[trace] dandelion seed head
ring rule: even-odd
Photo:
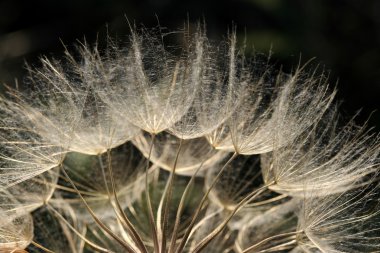
[[[70,252],[193,253],[206,252],[215,253],[282,252],[302,253],[339,252],[376,252],[379,248],[380,217],[379,192],[379,136],[365,126],[357,126],[354,118],[347,123],[342,120],[335,99],[336,90],[329,85],[328,76],[322,71],[310,68],[310,63],[298,66],[289,73],[277,69],[269,57],[256,53],[250,56],[245,54],[245,45],[240,47],[235,29],[220,43],[209,40],[204,26],[200,25],[192,32],[187,28],[174,32],[166,32],[165,28],[147,29],[130,25],[130,35],[124,45],[109,38],[104,48],[81,41],[72,52],[66,49],[62,59],[41,58],[41,67],[28,66],[27,89],[23,90],[8,88],[6,95],[0,98],[0,252]],[[176,44],[166,39],[174,34],[182,39]]]

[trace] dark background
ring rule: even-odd
[[[315,57],[314,63],[319,63],[330,72],[330,81],[332,85],[337,84],[339,90],[338,99],[343,100],[342,111],[347,115],[352,115],[362,107],[362,114],[357,120],[363,122],[372,114],[369,124],[380,130],[380,112],[376,111],[379,107],[380,85],[380,1],[374,0],[359,1],[355,0],[334,1],[296,0],[291,1],[271,0],[232,0],[228,1],[184,0],[142,0],[138,1],[118,0],[64,0],[60,1],[44,0],[23,1],[19,0],[0,0],[0,82],[13,86],[15,78],[21,83],[25,74],[24,63],[37,64],[39,55],[62,55],[63,49],[61,41],[70,46],[78,39],[83,40],[84,36],[89,43],[95,42],[98,35],[100,42],[104,37],[107,23],[110,35],[122,37],[129,33],[125,15],[133,22],[150,27],[157,26],[157,14],[161,26],[174,30],[182,27],[188,16],[192,23],[204,18],[206,20],[209,36],[215,39],[221,39],[226,33],[231,24],[236,24],[240,41],[246,36],[248,45],[254,45],[257,50],[267,53],[271,46],[274,53],[273,60],[287,70],[297,65],[300,57],[304,63],[309,59]]]

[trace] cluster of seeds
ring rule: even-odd
[[[379,178],[380,138],[365,127],[356,125],[353,119],[345,123],[340,115],[334,98],[336,91],[329,87],[327,77],[319,70],[311,71],[305,66],[298,66],[290,73],[276,70],[268,59],[256,54],[249,57],[244,55],[245,48],[238,46],[236,33],[232,32],[220,43],[209,42],[203,27],[191,33],[185,29],[177,46],[165,43],[170,34],[143,29],[132,29],[127,43],[122,46],[110,40],[102,52],[98,46],[79,45],[75,54],[66,51],[64,60],[41,59],[41,67],[30,67],[25,91],[10,88],[0,101],[0,252],[89,252],[174,253],[190,252],[229,253],[268,252],[314,253],[337,252],[380,252],[380,189]]]

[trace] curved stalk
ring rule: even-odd
[[[56,210],[55,209],[55,208],[48,203],[46,203],[46,205],[54,214],[55,215],[65,223],[74,233],[91,247],[99,252],[110,253],[110,251],[94,243],[89,240],[78,231]]]
[[[193,184],[195,180],[196,176],[203,166],[204,164],[207,160],[207,154],[206,157],[201,163],[189,181],[181,197],[181,198],[177,211],[175,223],[172,234],[171,241],[169,249],[169,253],[173,253],[175,249],[175,244],[177,240],[179,227],[180,223],[180,219],[185,202],[185,200],[190,190],[190,188]],[[208,152],[208,155],[211,151],[211,148]]]
[[[152,141],[150,146],[149,151],[145,173],[146,173],[145,184],[146,189],[145,190],[146,195],[146,199],[149,215],[149,219],[153,241],[154,247],[155,252],[159,252],[160,248],[157,235],[157,228],[153,212],[152,204],[149,191],[149,186],[148,173],[151,155],[156,135],[151,133],[151,137]]]
[[[31,245],[32,244],[36,247],[45,251],[46,252],[51,253],[55,253],[55,252],[49,249],[48,249],[40,244],[34,241],[31,241]]]
[[[110,230],[96,215],[88,204],[87,202],[77,188],[75,184],[69,176],[63,166],[62,165],[61,169],[64,174],[70,182],[75,190],[76,190],[78,195],[81,199],[90,215],[92,216],[97,225],[101,228],[114,239],[129,252],[132,253],[136,253],[134,249],[127,243],[125,242]]]
[[[200,242],[198,243],[193,252],[197,253],[204,249],[219,233],[223,231],[228,223],[237,212],[247,203],[256,197],[264,191],[271,185],[275,183],[273,181],[272,183],[265,185],[251,193],[238,203],[234,209],[223,222],[208,235]]]
[[[282,237],[290,237],[302,232],[302,229],[301,231],[297,231],[285,233],[277,235],[272,236],[265,239],[251,246],[243,251],[242,253],[247,253],[253,250],[264,243],[277,238]]]
[[[225,164],[214,179],[212,183],[205,194],[204,195],[193,217],[192,218],[191,222],[188,227],[183,238],[182,239],[176,251],[177,253],[181,253],[188,239],[190,233],[198,217],[203,206],[206,201],[209,194],[215,185],[216,185],[217,181],[220,177],[225,169],[238,155],[239,154],[235,152]]]
[[[112,167],[112,163],[110,150],[107,150],[108,170],[110,175],[112,191],[114,196],[117,209],[116,212],[119,212],[121,219],[119,217],[119,219],[126,227],[128,231],[131,235],[133,239],[133,240],[137,245],[137,246],[142,253],[146,253],[148,252],[140,236],[135,228],[126,215],[123,209],[120,204],[116,190],[116,184],[115,184],[113,172]],[[110,197],[110,202],[111,200],[111,195]]]
[[[166,252],[166,234],[167,218],[169,210],[169,207],[172,195],[173,186],[175,175],[176,168],[177,166],[178,160],[182,145],[183,139],[180,139],[179,147],[178,148],[173,167],[173,169],[170,175],[169,182],[168,190],[163,198],[166,199],[164,212],[163,215],[163,224],[162,237],[161,252]]]

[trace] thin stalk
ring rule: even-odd
[[[135,228],[126,215],[122,207],[121,206],[116,190],[116,186],[113,173],[111,155],[110,150],[107,150],[108,169],[111,181],[111,185],[113,194],[114,196],[117,209],[116,212],[118,211],[119,212],[122,219],[119,219],[126,227],[128,231],[131,235],[138,248],[140,249],[142,253],[146,253],[148,252],[140,236]]]
[[[85,206],[87,210],[90,214],[98,226],[101,228],[114,239],[129,252],[132,253],[136,253],[134,249],[115,234],[99,219],[88,204],[87,202],[77,188],[75,184],[72,180],[68,175],[66,171],[62,165],[61,169],[64,174],[70,182],[75,190],[76,190],[78,195],[81,199]]]
[[[164,190],[161,196],[160,202],[157,209],[157,215],[156,213],[157,221],[157,226],[158,238],[159,242],[162,242],[162,230],[163,232],[162,225],[163,225],[162,220],[162,215],[165,197],[169,187],[170,180],[167,180]],[[160,251],[160,253],[162,249],[161,247]]]
[[[101,155],[98,155],[99,166],[100,164],[103,179],[106,189],[108,196],[111,196],[110,190],[109,189],[107,180],[104,168],[103,159],[102,161]]]
[[[203,226],[209,219],[211,219],[217,215],[218,215],[224,211],[224,208],[222,207],[201,219],[193,228],[189,236],[190,239],[194,233],[195,234],[197,230]]]
[[[46,252],[51,253],[55,253],[54,251],[50,250],[38,243],[34,241],[31,241],[31,244],[35,245],[34,246],[43,250]]]
[[[251,246],[243,251],[242,253],[247,253],[253,250],[264,243],[277,238],[284,237],[289,237],[297,234],[302,232],[302,229],[301,231],[297,231],[285,233],[272,236],[265,239]]]
[[[196,176],[203,166],[204,164],[207,160],[207,154],[206,157],[199,166],[189,181],[181,197],[181,198],[177,211],[175,223],[172,234],[171,241],[169,249],[169,253],[173,253],[175,249],[175,245],[177,240],[179,227],[180,223],[180,219],[185,202],[185,200],[190,190],[190,188],[193,184],[195,180]],[[211,153],[211,148],[210,150],[208,153]]]
[[[251,193],[238,203],[225,220],[216,228],[200,242],[198,243],[193,252],[193,253],[197,253],[204,249],[219,233],[223,231],[228,223],[237,212],[247,203],[267,189],[269,186],[273,184],[273,181],[272,183],[265,185]]]
[[[55,209],[55,208],[48,203],[46,203],[46,205],[54,214],[56,216],[64,222],[73,232],[85,242],[91,247],[96,250],[100,252],[109,253],[110,251],[94,243],[89,240],[78,231],[56,210]]]
[[[225,169],[238,155],[239,154],[235,152],[225,164],[214,179],[212,183],[203,197],[193,217],[192,218],[191,222],[187,228],[185,234],[182,239],[176,251],[177,253],[181,253],[184,247],[190,233],[198,217],[203,206],[206,201],[209,194],[215,185],[216,185],[217,181],[220,177]]]
[[[47,182],[44,183],[47,185],[52,186],[56,188],[64,191],[73,193],[77,193],[77,191],[74,191],[76,190],[69,187],[67,187],[53,183]],[[94,197],[103,197],[104,195],[98,193],[94,193],[85,191],[80,191],[81,194]]]
[[[149,219],[153,241],[154,247],[155,252],[160,252],[159,250],[160,248],[157,235],[157,228],[154,217],[153,211],[152,204],[149,191],[149,184],[148,173],[151,155],[156,135],[155,134],[151,134],[151,139],[152,139],[149,151],[146,168],[145,171],[146,175],[145,182],[146,200],[149,213]]]
[[[79,246],[80,251],[77,253],[83,253],[83,250],[85,246],[86,242],[83,240],[81,240]],[[83,226],[83,230],[82,230],[81,234],[87,234],[87,226]]]
[[[275,251],[276,252],[285,250],[289,249],[293,249],[295,245],[297,242],[297,240],[293,239],[293,240],[286,242],[282,244],[277,245],[264,250],[259,251],[258,253],[271,252]],[[292,236],[291,238],[293,238]]]
[[[164,197],[164,199],[166,199],[164,212],[163,215],[163,221],[162,240],[161,248],[162,252],[166,252],[166,233],[167,221],[169,210],[170,203],[172,195],[173,186],[177,164],[183,141],[183,139],[180,139],[179,147],[178,148],[175,159],[172,172],[171,172],[169,180],[169,186],[167,191]]]
[[[289,196],[285,194],[281,194],[283,195],[280,195],[276,197],[269,199],[258,202],[253,203],[245,205],[245,207],[255,207],[271,203],[288,197]]]
[[[92,190],[89,186],[84,185],[78,182],[75,182],[76,186],[79,187],[89,189],[85,191],[84,190],[80,190],[80,192],[84,195],[91,195],[86,192],[88,192]],[[70,181],[65,177],[61,175],[59,175],[59,179],[61,179],[66,182],[70,184]],[[104,197],[106,195],[95,192],[94,193],[95,195],[93,196],[100,196]],[[76,189],[68,188],[72,190],[67,190],[67,191],[76,193],[78,192],[74,190]],[[80,176],[83,181],[83,177],[82,176],[77,174],[78,173],[74,173],[76,177]]]

